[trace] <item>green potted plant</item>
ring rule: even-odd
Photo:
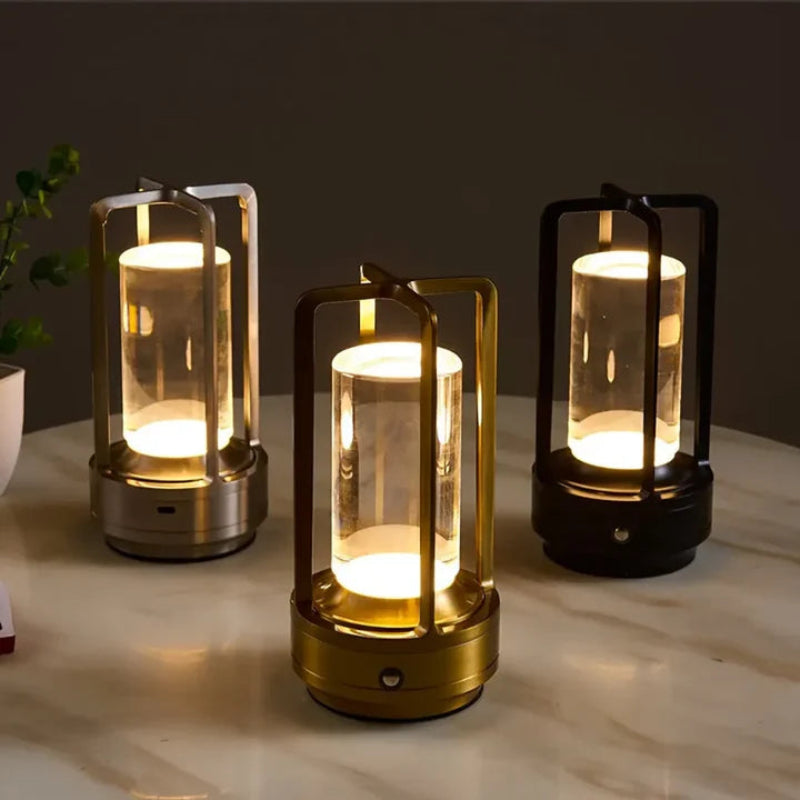
[[[25,320],[5,314],[11,290],[18,286],[20,276],[26,268],[28,282],[38,290],[43,283],[58,287],[66,286],[74,275],[86,271],[88,264],[86,249],[80,248],[64,253],[54,252],[38,256],[25,267],[26,253],[30,248],[26,233],[31,220],[52,218],[51,201],[80,170],[79,152],[69,145],[56,145],[50,152],[46,170],[30,169],[19,171],[16,175],[17,196],[5,202],[0,219],[0,360],[4,361],[22,348],[37,347],[50,343],[51,338],[44,328],[41,318],[34,316]],[[24,414],[24,369],[11,364],[0,363],[0,494],[4,493],[16,464],[20,448]]]

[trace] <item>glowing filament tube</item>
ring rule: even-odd
[[[202,246],[199,242],[156,242],[129,249],[120,255],[122,345],[123,435],[130,448],[144,455],[169,458],[201,457],[206,451],[204,352]],[[216,248],[216,261],[218,294],[217,345],[219,421],[217,447],[226,447],[233,433],[232,410],[230,290],[230,255],[221,248]]]
[[[340,352],[332,361],[333,430],[332,511],[332,569],[340,585],[356,594],[389,599],[413,598],[420,596],[419,444],[419,397],[421,346],[413,342],[371,342]],[[461,408],[462,363],[457,355],[440,347],[437,352],[437,409],[435,589],[439,591],[451,585],[459,569]]]
[[[616,469],[640,469],[643,465],[643,394],[646,285],[648,254],[644,251],[623,251],[611,250],[583,256],[573,263],[572,273],[571,353],[568,444],[576,458],[593,465]],[[673,458],[679,446],[685,267],[680,261],[663,255],[661,265],[661,314],[659,326],[657,419],[655,465],[665,464]]]

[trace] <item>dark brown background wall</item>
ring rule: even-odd
[[[87,238],[87,206],[99,196],[127,190],[140,172],[181,184],[243,179],[253,183],[260,195],[262,231],[262,383],[264,393],[290,392],[292,306],[298,292],[315,285],[350,281],[360,260],[372,259],[406,275],[484,273],[496,279],[502,299],[500,391],[534,393],[538,214],[549,200],[594,193],[603,179],[644,191],[702,191],[717,198],[721,211],[714,422],[800,444],[798,209],[800,118],[798,107],[800,7],[790,4],[355,4],[80,4],[0,3],[0,85],[5,96],[0,124],[0,195],[11,195],[15,170],[39,162],[53,142],[67,140],[80,148],[85,166],[79,181],[56,203],[56,221],[39,225],[38,250],[79,244]],[[83,282],[64,291],[20,289],[6,299],[6,313],[43,312],[55,345],[17,359],[28,368],[28,429],[90,416],[88,289]],[[681,214],[668,216],[667,251],[694,266],[695,222]],[[452,304],[444,321],[444,342],[466,347],[470,320],[464,305]],[[594,224],[577,222],[567,228],[565,261],[590,248]],[[351,321],[323,327],[326,351],[346,342],[355,327]],[[121,247],[133,239],[124,219],[113,233]],[[234,214],[222,213],[222,239],[235,233]]]

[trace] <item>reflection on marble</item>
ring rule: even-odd
[[[87,486],[91,431],[88,422],[25,436],[18,472],[0,506],[0,577],[12,591],[18,653],[0,660],[0,798],[6,800],[72,799],[260,800],[264,798],[500,799],[764,800],[800,798],[800,627],[796,610],[800,571],[800,450],[716,428],[712,455],[717,477],[715,530],[691,567],[672,575],[629,583],[574,575],[546,562],[529,527],[533,401],[501,398],[498,438],[497,566],[502,605],[501,668],[476,706],[447,719],[410,725],[364,723],[342,718],[315,705],[291,671],[288,650],[288,597],[291,586],[291,442],[289,398],[264,399],[264,433],[270,457],[271,515],[252,548],[225,560],[193,565],[156,565],[127,560],[108,550],[87,523]],[[326,541],[327,459],[321,458],[317,487],[322,549]]]

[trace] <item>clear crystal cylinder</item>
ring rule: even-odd
[[[200,242],[153,242],[127,250],[120,257],[123,434],[129,448],[144,455],[167,458],[201,457],[206,451],[203,286],[203,249]],[[218,400],[219,406],[218,447],[226,447],[233,433],[231,355],[230,255],[223,248],[216,248],[218,311],[217,330]]]
[[[640,469],[643,465],[643,387],[645,356],[645,328],[647,251],[610,250],[586,255],[576,260],[572,268],[572,308],[568,445],[577,459],[590,464],[613,469]],[[659,325],[657,418],[655,465],[669,463],[679,448],[685,277],[685,267],[680,261],[663,255],[661,263],[661,304]]]
[[[419,488],[420,432],[419,401],[421,362],[420,343],[393,341],[363,344],[337,353],[332,363],[332,569],[340,585],[356,594],[389,599],[414,598],[420,595],[420,541]],[[462,363],[457,355],[441,347],[437,351],[435,586],[436,592],[451,586],[459,569],[461,454]]]

